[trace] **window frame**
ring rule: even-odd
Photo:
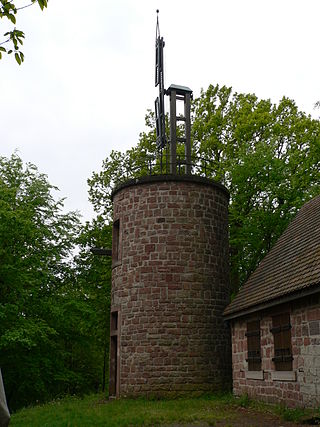
[[[292,345],[291,328],[290,315],[289,311],[284,313],[280,313],[272,316],[272,326],[271,331],[273,335],[274,347],[274,356],[272,359],[276,371],[293,371],[293,366]]]
[[[113,224],[112,235],[112,265],[113,267],[119,265],[121,262],[121,248],[120,227],[120,220],[119,218],[115,220],[114,220]]]
[[[111,309],[110,316],[110,332],[109,355],[109,397],[119,397],[120,385],[120,333],[121,317],[121,313],[118,307],[114,307],[116,308]]]
[[[247,338],[247,352],[248,356],[246,360],[248,364],[248,371],[261,371],[262,360],[261,357],[261,338],[260,319],[255,319],[253,320],[247,321],[247,331],[245,335]]]

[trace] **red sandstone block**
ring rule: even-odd
[[[296,315],[298,316],[293,316],[293,323],[294,321],[297,325],[301,325],[302,321],[302,319],[301,315]]]
[[[316,320],[320,320],[320,308],[316,308],[318,309],[313,309],[309,311],[308,310],[307,316],[307,320],[309,321]]]
[[[155,196],[152,196],[148,197],[146,201],[148,204],[155,203],[157,202],[157,198]]]
[[[267,347],[266,350],[266,357],[268,358],[272,357],[272,351],[271,347]]]
[[[309,337],[305,337],[304,340],[304,345],[305,347],[310,345],[311,341]]]

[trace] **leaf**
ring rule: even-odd
[[[2,52],[6,52],[6,49],[4,47],[0,46],[0,51]]]
[[[19,30],[15,30],[15,33],[17,37],[20,37],[25,38],[25,36],[23,32]]]
[[[8,20],[9,18],[10,20],[13,24],[16,24],[16,19],[14,15],[13,14],[9,14],[8,16]]]
[[[21,59],[19,55],[19,53],[15,53],[15,58],[18,64],[21,65]]]
[[[44,8],[44,0],[38,0],[38,3],[42,11]]]

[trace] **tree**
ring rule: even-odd
[[[212,165],[210,177],[224,184],[230,191],[229,225],[230,229],[231,279],[232,287],[235,293],[279,237],[299,208],[307,200],[320,192],[320,122],[299,111],[294,101],[284,97],[278,104],[272,104],[270,100],[260,100],[253,94],[232,93],[232,88],[212,84],[193,101],[192,116],[192,155],[209,159]],[[135,147],[123,153],[114,150],[103,162],[102,171],[93,174],[89,182],[89,194],[96,211],[110,221],[112,209],[110,195],[113,187],[119,179],[129,178],[148,173],[146,166],[149,158],[156,155],[154,123],[153,114],[149,112],[146,117],[146,124],[150,131],[141,133],[139,142]]]
[[[112,242],[112,228],[111,224],[105,222],[102,217],[98,216],[90,222],[92,223],[87,222],[82,228],[81,232],[78,239],[79,248],[79,252],[75,259],[76,282],[78,287],[83,291],[87,299],[87,303],[91,308],[95,314],[90,320],[90,327],[91,333],[94,338],[92,345],[96,354],[95,363],[99,371],[99,384],[104,392],[108,373],[109,337],[109,329],[111,290],[111,257],[105,256],[99,256],[91,254],[91,248],[95,247],[104,248],[111,248]]]
[[[79,381],[76,377],[76,369],[71,369],[71,361],[66,362],[72,355],[69,347],[78,337],[83,335],[81,328],[88,314],[80,292],[71,287],[73,273],[71,264],[72,254],[79,225],[78,213],[62,213],[63,201],[53,199],[52,192],[56,188],[49,184],[46,176],[38,172],[37,168],[31,164],[24,165],[18,155],[14,154],[10,158],[0,157],[0,353],[0,360],[9,406],[13,409],[23,405],[46,399],[66,391],[70,385]],[[68,333],[72,327],[64,321],[72,312],[75,326],[72,337]]]
[[[199,152],[213,160],[216,172],[213,177],[225,184],[231,193],[230,210],[230,237],[232,281],[235,290],[243,283],[282,233],[299,208],[309,199],[320,192],[319,180],[320,176],[320,122],[299,111],[294,101],[284,97],[280,101],[278,105],[272,104],[270,100],[259,100],[255,95],[231,93],[231,88],[210,86],[194,103],[194,121],[193,126],[194,142]]]
[[[14,53],[15,59],[20,66],[24,59],[24,55],[19,48],[23,45],[23,40],[25,36],[24,32],[15,28],[14,29],[5,33],[4,36],[6,39],[0,43],[0,59],[2,58],[2,54],[5,53],[10,54]],[[47,0],[31,0],[31,3],[21,7],[16,7],[14,2],[10,0],[0,0],[0,17],[1,19],[5,18],[15,25],[17,21],[16,16],[19,11],[27,7],[31,6],[37,2],[42,11],[47,7]],[[2,45],[7,45],[7,43],[11,43],[12,47],[8,49]]]
[[[124,180],[149,174],[150,162],[154,162],[157,156],[155,123],[154,112],[148,111],[145,119],[147,128],[152,129],[147,133],[141,132],[138,144],[124,153],[116,150],[112,150],[109,157],[104,160],[102,164],[102,170],[99,172],[94,172],[88,180],[89,190],[89,200],[92,204],[95,211],[100,219],[108,223],[112,222],[112,207],[111,194],[114,187],[120,182]]]

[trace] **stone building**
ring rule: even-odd
[[[233,389],[236,395],[245,394],[271,403],[282,402],[290,407],[298,406],[319,407],[320,403],[320,195],[304,205],[287,229],[245,284],[231,304],[227,307],[224,313],[231,325],[232,335]]]
[[[190,114],[192,91],[189,87],[173,84],[165,91],[164,86],[163,50],[165,43],[160,35],[159,22],[157,16],[156,38],[155,86],[160,90],[155,102],[156,142],[158,153],[154,169],[149,165],[140,169],[138,178],[118,184],[112,193],[113,209],[112,275],[110,334],[110,361],[109,396],[172,395],[186,393],[223,390],[231,386],[231,346],[229,325],[223,320],[223,312],[230,300],[229,273],[228,214],[229,194],[225,187],[206,177],[208,163],[206,159],[192,159]],[[165,95],[170,97],[170,139],[166,134],[164,99]],[[183,103],[183,112],[177,105]]]
[[[186,393],[223,390],[231,386],[231,354],[230,331],[223,319],[223,311],[229,302],[228,205],[229,195],[225,187],[208,179],[190,174],[169,174],[154,176],[147,176],[125,182],[113,191],[113,209],[114,213],[113,240],[110,369],[110,382],[109,391],[111,396],[172,395]]]

